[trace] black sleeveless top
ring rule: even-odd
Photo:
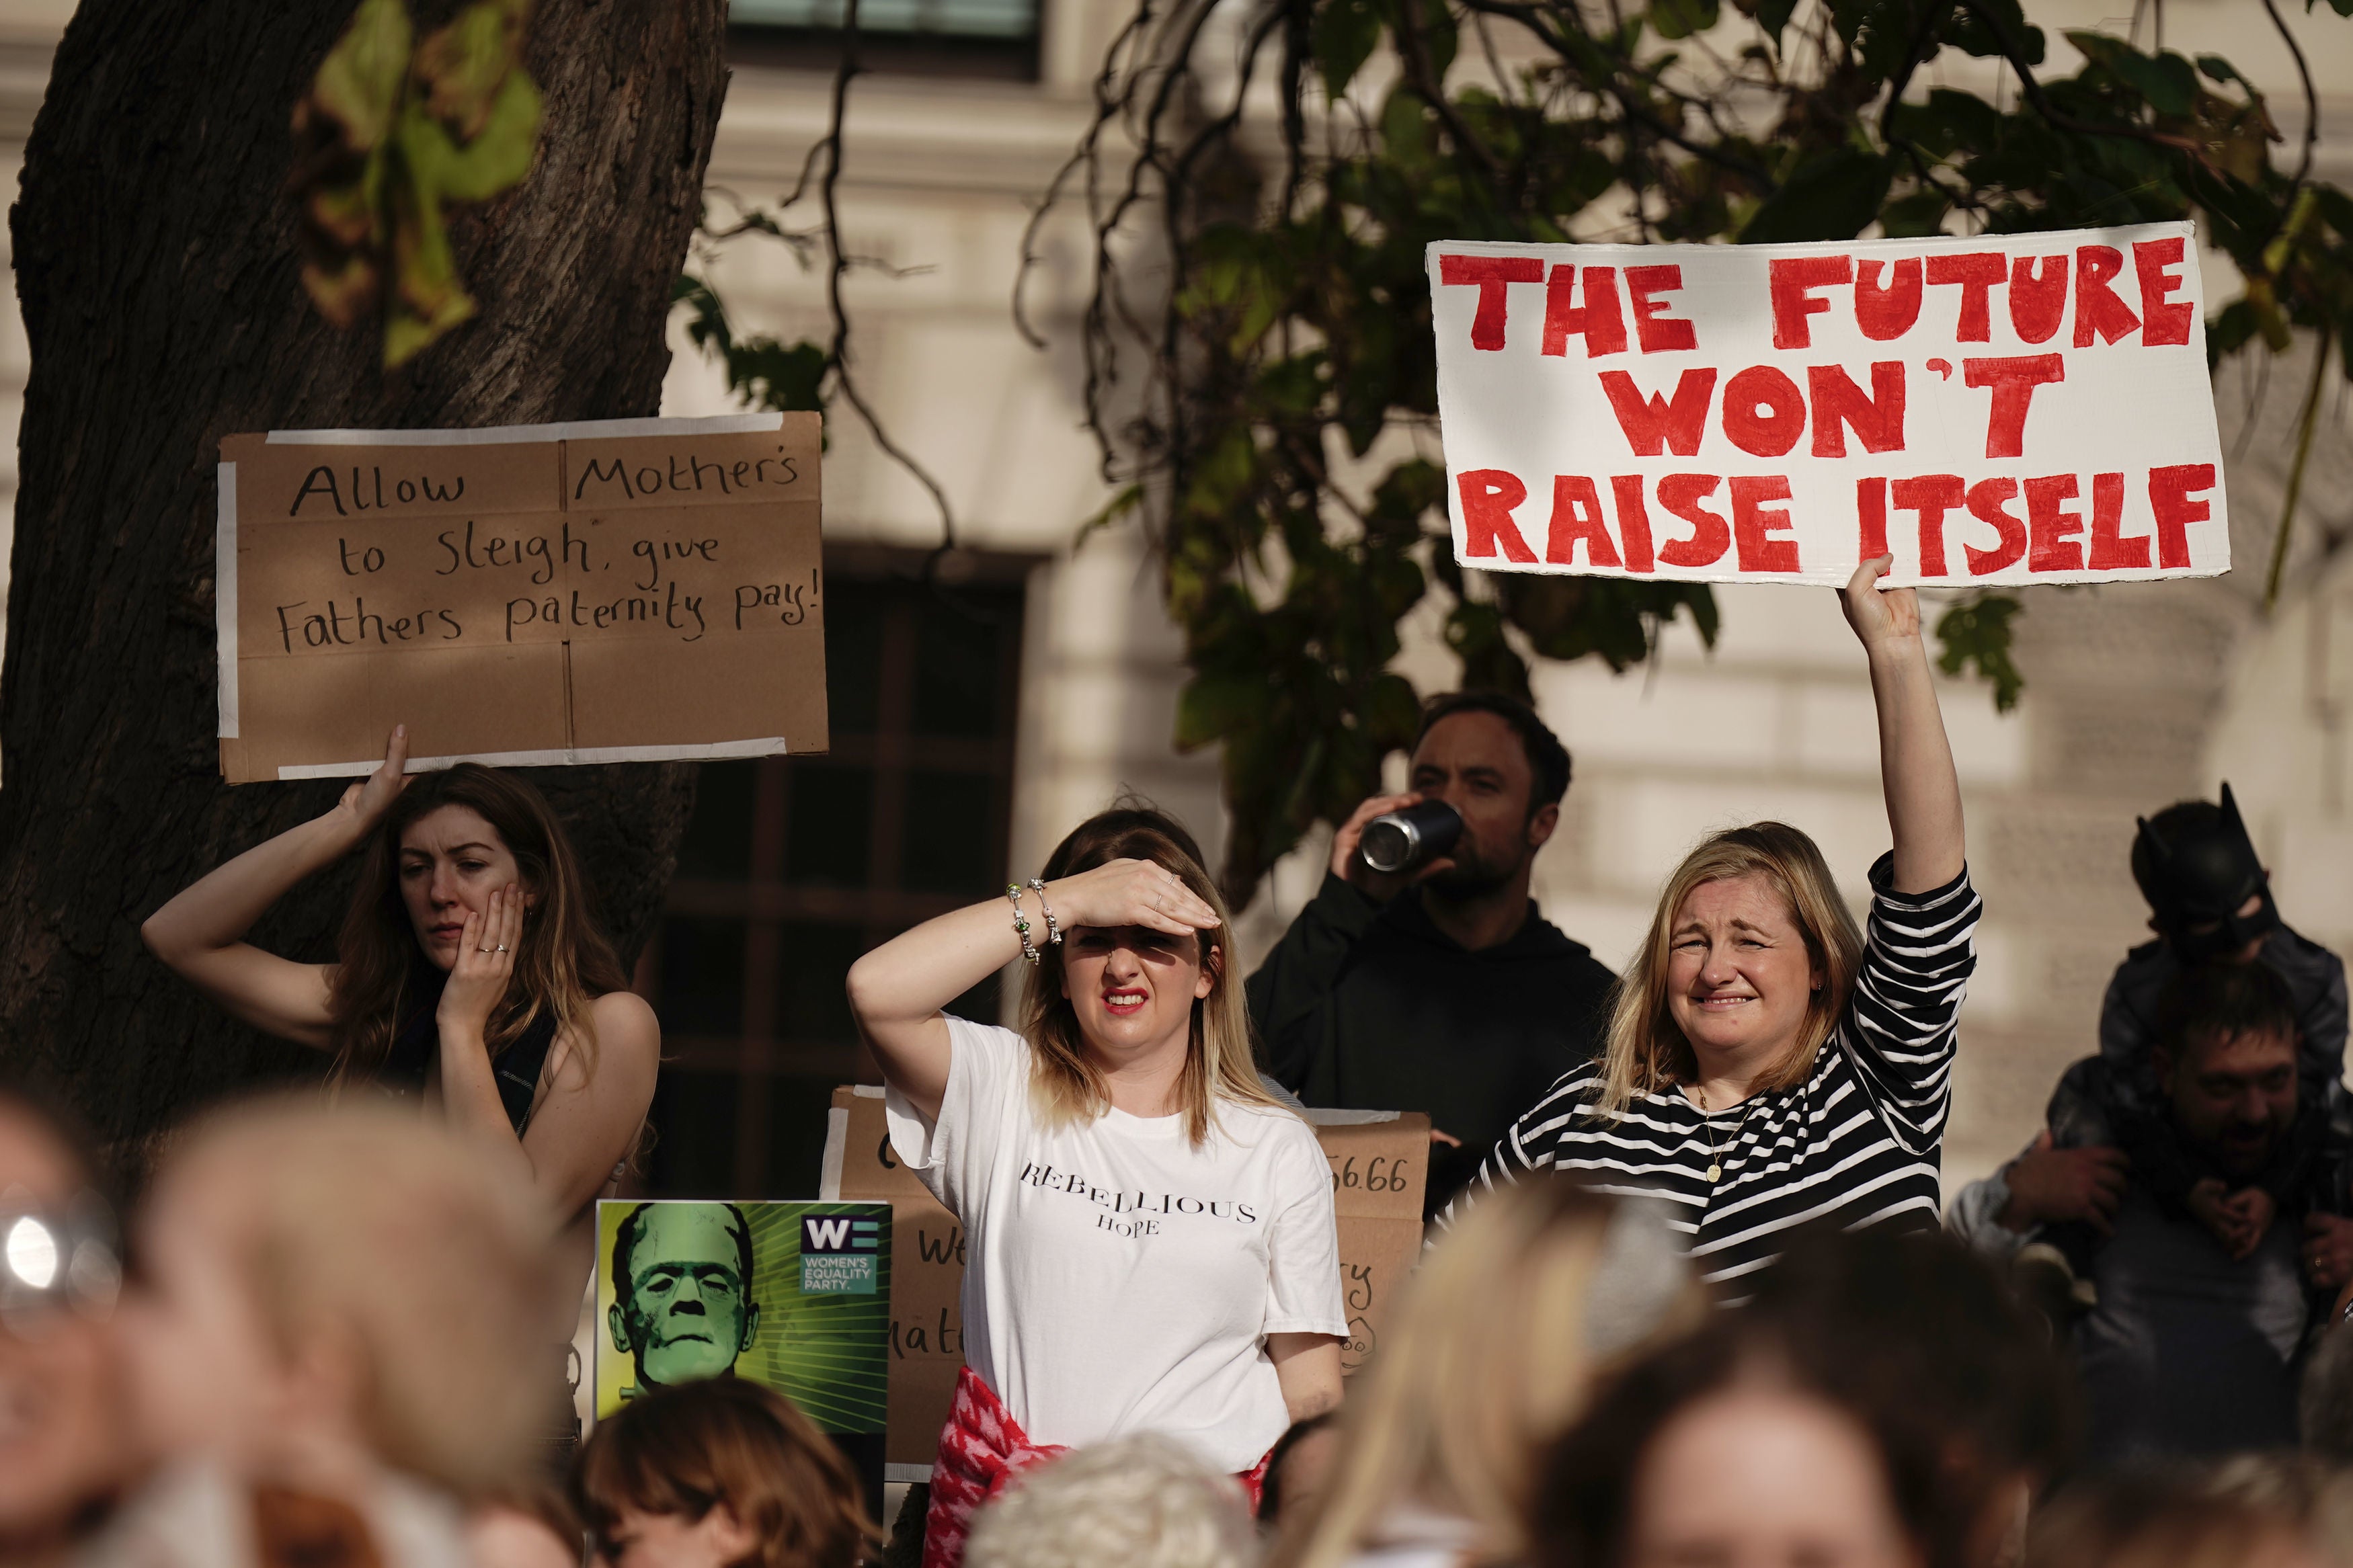
[[[425,964],[413,978],[413,1000],[405,1012],[388,1054],[375,1078],[377,1086],[399,1097],[421,1095],[439,1047],[436,1015],[447,973]],[[511,1124],[518,1138],[524,1132],[557,1026],[553,1009],[543,1008],[519,1037],[492,1058],[495,1085]]]

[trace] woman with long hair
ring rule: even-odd
[[[1546,1454],[1583,1409],[1594,1382],[1661,1336],[1688,1332],[1706,1315],[1705,1299],[1656,1205],[1615,1203],[1561,1175],[1535,1175],[1480,1205],[1430,1251],[1384,1326],[1379,1352],[1340,1415],[1340,1447],[1314,1507],[1286,1521],[1269,1568],[1465,1568],[1471,1564],[1529,1563],[1535,1543],[1526,1525]]]
[[[1882,777],[1894,848],[1871,868],[1868,931],[1859,930],[1817,846],[1804,832],[1773,821],[1714,833],[1667,879],[1646,938],[1620,979],[1603,1056],[1565,1077],[1498,1142],[1458,1205],[1529,1169],[1573,1171],[1603,1192],[1659,1196],[1671,1205],[1705,1279],[1733,1285],[1775,1258],[1781,1232],[1810,1220],[1934,1227],[1939,1212],[1939,1155],[1950,1102],[1950,1067],[1980,905],[1967,874],[1960,794],[1929,670],[1915,591],[1876,588],[1892,558],[1864,563],[1841,592],[1844,615],[1865,649],[1878,720]]]
[[[962,1291],[965,1362],[934,1473],[924,1558],[929,1568],[957,1563],[972,1511],[1016,1469],[1062,1449],[1148,1430],[1174,1437],[1254,1488],[1268,1450],[1292,1422],[1338,1403],[1343,1310],[1330,1171],[1306,1122],[1271,1098],[1257,1077],[1229,914],[1189,834],[1158,811],[1134,807],[1101,813],[1070,834],[1026,887],[922,924],[860,958],[847,977],[851,1007],[883,1070],[892,1147],[964,1225],[968,1247]],[[1019,1032],[947,1016],[947,1004],[1017,959],[1029,960]]]
[[[383,764],[327,813],[237,856],[182,891],[144,921],[141,933],[160,960],[235,1016],[273,1036],[332,1053],[336,1084],[367,1083],[437,1101],[448,1121],[580,1234],[565,1238],[575,1267],[589,1258],[586,1219],[636,1144],[651,1097],[659,1053],[659,1026],[592,919],[587,886],[566,835],[542,795],[518,774],[469,763],[407,776],[406,727],[394,730]],[[244,941],[251,925],[294,885],[362,847],[365,855],[332,964],[298,964]]]

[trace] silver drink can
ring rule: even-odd
[[[1444,856],[1459,840],[1463,819],[1453,807],[1441,800],[1426,799],[1375,818],[1363,828],[1358,852],[1366,867],[1384,875],[1405,872]]]

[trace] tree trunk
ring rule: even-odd
[[[382,372],[377,331],[330,328],[298,286],[289,114],[353,8],[250,0],[84,0],[58,47],[11,217],[16,270],[30,350],[0,712],[0,1064],[53,1081],[133,1163],[151,1135],[200,1101],[255,1082],[318,1069],[316,1058],[235,1025],[146,955],[135,929],[145,915],[206,868],[332,804],[341,784],[223,785],[217,767],[213,573],[217,441],[229,433],[297,427],[427,427],[649,416],[659,412],[670,292],[692,228],[724,87],[724,0],[541,0],[532,21],[528,66],[546,97],[539,163],[522,185],[455,223],[459,265],[481,312],[397,374]],[[650,929],[693,793],[691,764],[535,770],[532,775],[574,828],[610,930],[632,959]],[[284,900],[256,940],[300,959],[327,957],[348,891],[349,866]],[[455,0],[415,5],[420,36],[452,14]]]

